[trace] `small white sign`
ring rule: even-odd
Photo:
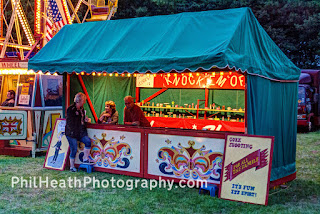
[[[136,87],[145,87],[152,88],[154,85],[154,77],[153,75],[139,74],[138,73],[136,80]]]
[[[30,97],[30,95],[20,95],[19,98],[19,104],[22,105],[29,105]]]

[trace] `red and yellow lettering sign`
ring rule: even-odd
[[[178,74],[158,74],[154,76],[146,74],[141,74],[137,75],[136,87],[159,88],[198,88],[221,89],[245,89],[245,79],[244,75],[234,72],[220,72],[211,74],[207,73],[200,73]]]

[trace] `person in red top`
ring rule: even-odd
[[[125,103],[124,114],[124,124],[127,125],[131,125],[145,127],[151,127],[149,122],[144,115],[144,114],[140,107],[136,105],[135,104],[132,96],[126,96],[124,99]]]

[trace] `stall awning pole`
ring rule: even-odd
[[[151,100],[161,94],[167,90],[167,88],[163,88],[161,89],[149,97],[144,100],[143,99],[143,103],[145,103]]]
[[[71,91],[70,84],[70,74],[67,74],[67,78],[66,82],[67,80],[66,87],[66,95],[65,93],[66,101],[66,106],[70,106],[70,89]]]
[[[81,76],[82,75],[77,75],[82,88],[87,98],[88,103],[93,116],[94,116],[95,121],[97,124],[98,120],[97,116],[96,114],[92,103],[86,88]]]

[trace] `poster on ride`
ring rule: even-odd
[[[221,198],[236,201],[238,201],[256,204],[267,205],[268,201],[269,186],[271,169],[273,148],[274,137],[247,135],[231,135],[226,135],[226,139],[221,184],[219,195]]]

